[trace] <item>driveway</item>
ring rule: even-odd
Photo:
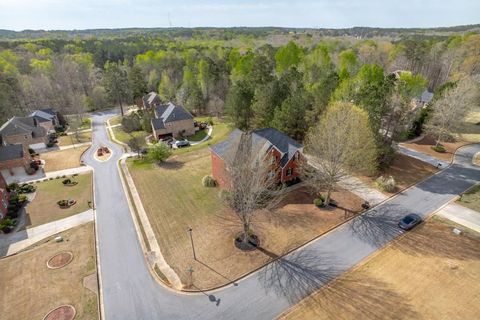
[[[123,151],[118,145],[111,143],[108,139],[103,122],[113,114],[105,112],[93,114],[93,147],[84,155],[84,160],[94,168],[100,272],[105,314],[105,319],[272,319],[297,301],[356,264],[401,233],[396,224],[400,217],[411,212],[426,216],[452,199],[458,194],[480,181],[480,171],[471,165],[471,156],[480,150],[480,144],[462,147],[454,165],[413,187],[295,252],[240,281],[237,286],[231,286],[215,292],[190,295],[174,292],[159,285],[152,277],[145,262],[120,181],[116,163]],[[112,160],[102,163],[93,160],[93,152],[99,145],[106,145],[115,151]]]

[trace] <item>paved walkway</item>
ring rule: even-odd
[[[56,177],[65,175],[65,176],[69,175],[78,174],[84,174],[89,172],[93,170],[90,166],[82,166],[78,167],[72,168],[62,170],[49,172],[45,173],[45,176],[42,177],[37,179],[29,180],[27,181],[29,182],[33,182],[40,181],[51,178],[56,178]]]
[[[429,155],[422,153],[406,147],[397,144],[397,148],[399,152],[406,155],[420,160],[430,164],[436,167],[440,164],[439,168],[442,169],[442,168],[446,168],[450,163],[446,161],[438,159]]]
[[[182,289],[182,284],[179,277],[171,267],[167,263],[164,258],[153,230],[140,198],[140,196],[126,164],[126,157],[122,157],[121,164],[121,169],[125,175],[127,186],[124,183],[122,178],[122,182],[125,192],[128,192],[127,188],[129,189],[134,203],[137,210],[138,216],[141,221],[138,221],[141,225],[145,234],[148,244],[150,248],[150,252],[146,252],[145,248],[144,248],[150,264],[153,270],[155,263],[171,284],[178,290]],[[134,208],[130,207],[130,211],[133,213]],[[135,224],[137,223],[136,219],[132,217]],[[137,230],[137,232],[141,237],[141,233]],[[136,226],[137,229],[140,227],[137,224]],[[129,201],[128,197],[126,201]]]
[[[359,179],[355,177],[350,176],[342,180],[339,184],[342,187],[353,193],[359,197],[367,201],[372,205],[376,205],[388,198],[389,197],[378,190],[368,185]]]
[[[88,129],[79,130],[78,133],[90,132],[93,130],[90,128]],[[74,132],[68,132],[66,134],[68,135],[72,135],[76,133]]]
[[[24,230],[9,234],[0,234],[0,256],[8,256],[16,253],[44,239],[69,229],[86,223],[94,220],[93,210],[87,210],[87,211],[62,219]]]
[[[449,204],[436,213],[438,215],[454,222],[458,224],[466,227],[480,233],[480,212],[470,209],[458,204],[453,202]]]

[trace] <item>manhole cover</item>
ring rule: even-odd
[[[43,319],[44,320],[72,320],[75,318],[76,312],[75,308],[73,306],[69,305],[64,305],[56,308],[47,313]]]
[[[50,258],[47,262],[47,267],[51,269],[56,269],[61,268],[65,266],[70,263],[73,259],[73,253],[68,251],[66,252],[62,252],[57,254]]]

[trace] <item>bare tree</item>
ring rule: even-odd
[[[426,124],[426,131],[436,138],[436,146],[437,148],[444,139],[455,136],[470,110],[474,101],[475,97],[478,97],[479,78],[466,77],[458,82],[454,87],[444,92],[440,98],[436,100],[433,106],[433,110]]]
[[[374,136],[369,124],[368,115],[365,111],[350,103],[344,102],[336,102],[328,108],[320,123],[309,131],[305,143],[305,150],[309,164],[304,170],[306,183],[318,190],[326,188],[327,192],[325,204],[329,204],[332,191],[337,183],[354,172],[373,172],[376,167],[376,159],[377,155]]]
[[[225,162],[229,176],[230,183],[225,201],[239,219],[243,227],[242,242],[247,245],[251,238],[251,229],[252,219],[255,213],[258,210],[273,206],[280,197],[282,193],[282,189],[278,187],[279,175],[276,168],[272,163],[272,159],[266,143],[259,142],[252,139],[252,134],[241,132],[232,142],[225,158]]]

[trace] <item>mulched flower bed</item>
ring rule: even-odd
[[[56,308],[50,311],[43,319],[44,320],[72,320],[75,318],[76,312],[75,308],[73,306],[69,305],[64,305]]]
[[[51,269],[58,269],[63,267],[70,263],[73,259],[73,253],[68,251],[64,252],[62,252],[57,254],[50,258],[47,262],[47,267]]]
[[[260,244],[260,240],[257,236],[253,234],[249,236],[248,242],[246,242],[246,243],[242,241],[242,237],[243,233],[240,233],[235,237],[234,242],[235,246],[239,249],[243,251],[252,251],[256,249]]]

